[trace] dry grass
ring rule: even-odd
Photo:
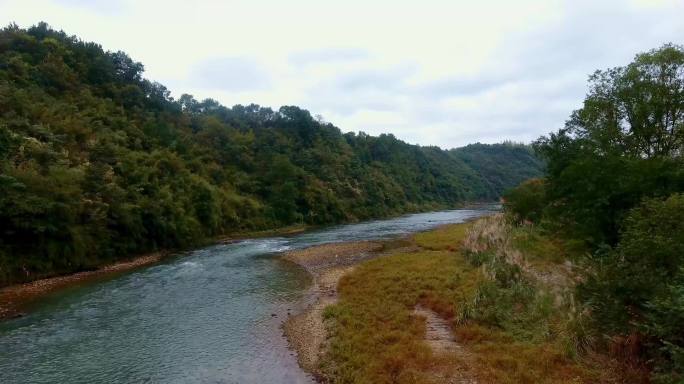
[[[362,263],[341,279],[338,286],[339,302],[325,310],[325,314],[332,337],[321,367],[329,381],[343,383],[427,383],[434,382],[435,365],[447,363],[435,357],[424,340],[425,328],[424,319],[412,315],[414,307],[419,304],[435,312],[445,319],[453,319],[458,304],[474,293],[479,279],[479,270],[469,266],[465,259],[456,253],[448,251],[421,250],[407,253],[395,253]],[[462,228],[452,227],[453,231],[463,232]]]
[[[476,221],[467,233],[461,249],[472,258],[480,258],[484,274],[495,281],[497,269],[493,267],[505,264],[517,267],[525,279],[535,284],[540,288],[553,296],[557,306],[573,303],[572,290],[579,278],[573,260],[577,259],[582,250],[569,247],[561,242],[543,235],[534,227],[515,227],[508,224],[503,214],[497,214]]]
[[[339,301],[323,311],[330,337],[327,350],[319,365],[326,381],[337,383],[461,383],[474,379],[479,383],[625,383],[614,373],[616,369],[609,360],[575,356],[569,352],[564,337],[566,316],[557,305],[544,298],[544,292],[535,285],[526,283],[506,288],[497,287],[494,295],[482,297],[482,288],[493,284],[492,275],[483,264],[473,262],[467,252],[489,253],[500,260],[525,267],[523,275],[538,276],[533,264],[527,261],[522,252],[518,251],[505,223],[496,218],[488,218],[474,223],[448,226],[415,235],[414,240],[419,249],[408,248],[362,263],[341,279],[338,286]],[[425,341],[425,319],[411,314],[418,305],[433,311],[450,324],[458,342],[467,353],[453,354],[434,352]],[[460,318],[464,309],[474,305],[496,310],[500,303],[503,309],[494,315],[505,317],[501,324],[470,318]],[[443,372],[463,371],[464,366],[471,377],[467,381],[447,376]],[[538,260],[544,264],[565,265],[556,261]],[[463,245],[470,250],[461,252]]]

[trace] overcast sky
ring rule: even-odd
[[[173,0],[145,1],[89,0],[0,0],[0,22],[5,25],[15,22],[24,28],[41,21],[88,41],[99,42],[106,50],[123,50],[146,67],[145,77],[168,86],[175,98],[187,92],[199,99],[211,97],[226,105],[255,103],[276,109],[282,105],[296,105],[321,115],[344,131],[363,131],[371,134],[392,133],[407,142],[451,148],[474,142],[527,141],[561,127],[571,111],[580,105],[586,90],[587,76],[597,69],[627,64],[635,54],[671,42],[684,44],[684,0],[576,0],[572,1],[536,0],[447,1],[297,0],[280,1],[256,0],[243,1]]]

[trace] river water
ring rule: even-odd
[[[296,357],[288,348],[280,327],[287,314],[304,296],[311,281],[304,269],[278,258],[280,252],[324,243],[386,238],[428,229],[441,224],[459,222],[488,213],[487,209],[443,211],[402,216],[397,218],[331,227],[290,237],[277,237],[246,240],[231,244],[216,245],[190,252],[156,265],[107,280],[63,290],[42,299],[26,317],[0,323],[0,383],[251,383],[312,383],[311,379],[297,366]]]

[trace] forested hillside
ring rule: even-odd
[[[101,47],[40,24],[25,31],[13,25],[0,31],[0,285],[86,269],[135,254],[162,248],[187,247],[220,234],[279,227],[297,223],[320,224],[358,220],[438,207],[453,207],[462,202],[495,199],[501,190],[539,172],[538,163],[525,151],[514,153],[507,147],[492,147],[476,156],[466,149],[462,157],[437,148],[410,145],[390,135],[343,134],[337,127],[313,118],[308,111],[289,105],[276,110],[256,105],[225,107],[213,100],[198,101],[188,94],[174,100],[164,85],[142,78],[143,66],[122,52],[105,52]],[[503,150],[506,161],[498,165],[497,149]],[[529,170],[511,170],[524,164]]]
[[[520,181],[540,176],[544,171],[544,165],[541,159],[536,155],[532,146],[518,143],[506,142],[501,144],[484,144],[478,143],[451,150],[450,153],[481,175],[485,186],[492,196],[499,196],[513,185],[517,185]]]

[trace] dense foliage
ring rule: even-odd
[[[534,152],[533,146],[510,142],[505,142],[501,144],[471,144],[464,147],[451,150],[451,154],[460,159],[477,172],[482,175],[485,185],[492,197],[498,197],[509,188],[516,185],[521,181],[537,177],[544,172],[544,165],[541,159]]]
[[[595,267],[586,282],[580,288],[580,296],[591,308],[597,328],[602,332],[628,334],[637,330],[641,336],[650,356],[658,362],[660,371],[671,369],[684,375],[684,219],[684,194],[675,194],[665,200],[651,199],[632,210],[625,220],[620,242],[615,249],[604,249],[596,253],[594,263]]]
[[[547,162],[547,177],[536,189],[525,184],[507,195],[507,209],[517,217],[524,217],[530,212],[538,212],[539,208],[530,209],[530,203],[543,195],[542,215],[535,218],[552,230],[585,242],[593,250],[586,261],[588,273],[579,289],[579,296],[592,318],[597,337],[614,349],[627,349],[629,353],[654,369],[654,377],[663,382],[681,382],[684,377],[684,327],[683,306],[684,228],[681,223],[684,216],[684,95],[684,46],[666,45],[658,49],[638,55],[630,65],[597,72],[590,78],[590,89],[582,108],[574,112],[564,128],[536,141],[536,147]]]
[[[547,160],[548,195],[551,201],[557,201],[555,215],[595,244],[603,242],[613,244],[617,241],[620,224],[629,210],[646,197],[666,197],[671,193],[684,190],[684,60],[684,50],[679,46],[667,45],[659,49],[638,55],[633,63],[627,66],[596,72],[590,79],[590,89],[582,108],[574,112],[563,129],[539,140],[536,146]]]
[[[537,223],[541,220],[546,206],[546,188],[543,179],[534,178],[525,181],[515,188],[507,191],[504,195],[504,208],[510,212],[515,222],[520,223],[528,222]]]
[[[142,78],[143,66],[122,52],[106,52],[98,44],[85,42],[41,24],[25,30],[12,25],[0,31],[0,285],[93,267],[134,254],[162,248],[187,247],[220,234],[298,224],[321,224],[349,221],[495,198],[496,194],[480,171],[441,148],[410,145],[388,135],[344,134],[333,125],[313,118],[308,111],[289,105],[276,111],[257,105],[226,107],[211,99],[199,101],[186,94],[175,101],[163,85]],[[522,179],[506,179],[511,187]]]

